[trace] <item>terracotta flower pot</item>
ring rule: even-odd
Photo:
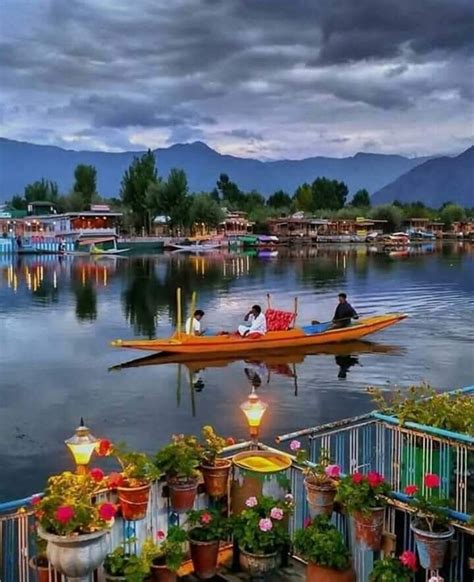
[[[146,484],[138,487],[127,487],[121,486],[117,487],[118,498],[120,502],[122,515],[125,520],[130,521],[137,521],[143,519],[146,515],[148,505],[150,490],[150,484]]]
[[[216,465],[212,466],[208,465],[201,465],[200,469],[203,475],[205,490],[210,497],[218,498],[227,495],[230,469],[232,464],[230,460],[224,459],[216,459]]]
[[[32,557],[29,561],[29,565],[31,570],[35,572],[37,582],[50,582],[49,573],[49,568],[47,556],[41,556],[36,556]],[[61,575],[51,570],[51,580],[54,582],[61,582]]]
[[[280,552],[275,552],[268,554],[261,555],[259,554],[254,554],[240,548],[240,552],[239,559],[241,568],[253,577],[263,576],[268,573],[278,568],[280,564]]]
[[[421,566],[426,569],[435,570],[442,568],[444,563],[449,541],[454,536],[454,529],[451,525],[446,526],[446,530],[442,532],[432,532],[423,530],[419,528],[417,522],[410,524],[410,528],[414,534],[415,542]]]
[[[219,540],[208,542],[194,540],[189,536],[190,552],[194,568],[194,572],[197,577],[201,579],[207,579],[212,578],[216,575],[219,547]]]
[[[309,510],[311,518],[321,515],[331,516],[334,508],[334,500],[336,493],[336,488],[329,484],[323,485],[319,485],[313,482],[310,477],[304,480],[304,484],[306,489],[306,496],[309,507]]]
[[[169,570],[165,563],[160,563],[161,559],[154,559],[150,567],[151,575],[151,580],[155,582],[176,582],[177,578],[176,573]]]
[[[384,521],[384,517],[385,511],[383,507],[379,507],[375,508],[370,508],[368,515],[361,512],[353,512],[353,520],[355,540],[359,543],[362,549],[376,551],[381,549]]]
[[[344,571],[335,570],[318,565],[310,562],[307,566],[306,571],[306,582],[356,582],[356,578],[354,570],[350,568]]]
[[[195,499],[197,494],[198,480],[194,479],[181,480],[179,479],[169,479],[168,482],[169,492],[171,508],[178,513],[185,513],[193,508]]]

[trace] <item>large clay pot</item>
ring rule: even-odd
[[[356,576],[354,571],[351,567],[348,570],[342,571],[326,568],[313,563],[308,563],[306,571],[306,582],[356,582]]]
[[[50,582],[49,572],[50,570],[48,563],[48,560],[46,556],[35,556],[29,560],[29,565],[31,570],[35,572],[37,582]],[[55,573],[51,568],[51,580],[54,582],[61,582],[61,576],[59,573]]]
[[[331,516],[333,511],[334,504],[334,500],[336,493],[336,489],[332,484],[320,485],[313,482],[309,476],[304,481],[307,496],[306,496],[309,508],[309,511],[311,518],[322,515]]]
[[[52,566],[59,572],[67,576],[70,582],[74,581],[79,582],[88,582],[90,574],[102,564],[107,554],[108,548],[105,537],[109,530],[103,530],[89,534],[73,536],[62,536],[50,534],[39,528],[38,533],[43,539],[47,540],[47,557]]]
[[[355,539],[359,544],[363,550],[379,551],[381,549],[384,521],[385,510],[382,506],[377,508],[369,508],[369,513],[355,512],[353,514],[353,522]]]
[[[155,582],[176,582],[177,578],[176,573],[168,569],[162,558],[158,558],[153,561],[150,567],[151,575],[151,580]]]
[[[173,478],[168,480],[170,503],[172,510],[177,513],[185,513],[193,508],[195,499],[197,494],[198,480],[196,479],[177,479]]]
[[[219,547],[219,540],[208,542],[193,540],[191,530],[189,538],[190,552],[194,568],[194,572],[197,577],[201,579],[207,579],[212,578],[216,575]]]
[[[280,559],[281,553],[279,552],[263,555],[251,553],[240,548],[239,562],[242,569],[247,572],[253,577],[265,576],[268,573],[277,569],[280,565]]]
[[[226,459],[216,459],[216,465],[212,466],[203,464],[200,468],[203,476],[205,490],[208,496],[215,498],[224,497],[228,492],[228,484],[231,465],[231,461]]]
[[[450,540],[454,534],[454,528],[447,524],[445,532],[431,532],[420,529],[417,522],[410,524],[410,528],[414,534],[415,542],[421,566],[425,569],[432,570],[436,570],[443,567],[448,546]]]
[[[123,518],[128,521],[137,521],[143,519],[146,515],[148,505],[150,490],[150,484],[146,484],[138,487],[125,487],[121,486],[117,487],[117,492],[120,503]]]

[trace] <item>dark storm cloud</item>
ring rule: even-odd
[[[428,124],[428,113],[445,128],[438,126],[440,144],[448,134],[452,144],[459,127],[464,127],[473,90],[468,67],[473,47],[474,4],[469,0],[271,0],[161,0],[138,0],[134,5],[123,0],[16,0],[4,0],[1,36],[3,106],[22,104],[13,124],[6,114],[6,133],[11,137],[47,123],[57,134],[58,141],[83,138],[104,148],[126,141],[133,144],[147,142],[154,146],[176,140],[202,139],[236,152],[248,142],[259,142],[260,151],[281,152],[281,141],[289,154],[315,148],[311,136],[330,127],[332,152],[374,141],[384,148],[393,138],[393,120],[398,117],[403,148],[423,148],[423,131],[408,136],[413,122]],[[427,133],[425,147],[435,147]],[[94,137],[80,133],[90,129]]]

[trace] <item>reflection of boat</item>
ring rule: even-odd
[[[273,371],[277,372],[279,366],[302,363],[306,357],[321,355],[346,356],[352,354],[374,353],[391,354],[399,353],[403,348],[396,346],[363,341],[353,341],[342,344],[330,344],[318,347],[287,348],[258,356],[258,362],[263,364]],[[184,364],[192,372],[205,368],[218,368],[225,367],[235,362],[243,360],[243,358],[236,355],[228,355],[207,357],[201,353],[189,354],[177,354],[163,352],[135,359],[112,367],[109,370],[119,370],[129,368],[148,366],[156,366],[170,364]]]
[[[213,251],[220,248],[221,244],[219,243],[205,243],[187,244],[189,245],[181,244],[170,244],[169,246],[174,249],[178,251],[195,252],[206,252]]]
[[[235,335],[195,336],[177,333],[170,338],[150,340],[116,340],[112,342],[111,346],[151,351],[162,351],[189,354],[195,353],[204,354],[219,354],[224,353],[245,354],[281,348],[292,348],[342,342],[353,341],[386,328],[404,319],[407,315],[396,313],[362,318],[356,323],[344,328],[329,329],[332,324],[328,323],[295,328],[285,331],[272,331],[256,339],[245,338]]]
[[[85,251],[69,251],[65,254],[77,256],[97,256],[118,255],[129,251],[131,249],[127,248],[119,249],[117,246],[117,241],[116,237],[102,237],[98,238],[94,238],[79,240],[77,245],[84,247],[89,247],[89,249]],[[97,246],[108,242],[113,242],[113,248],[105,249],[101,246]]]

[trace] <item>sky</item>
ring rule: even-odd
[[[2,0],[0,7],[0,135],[7,138],[77,149],[116,151],[164,147],[177,143],[203,141],[221,153],[264,159],[301,158],[317,155],[344,157],[363,151],[404,154],[408,156],[459,153],[473,144],[474,44],[474,1],[465,0],[134,0]]]

